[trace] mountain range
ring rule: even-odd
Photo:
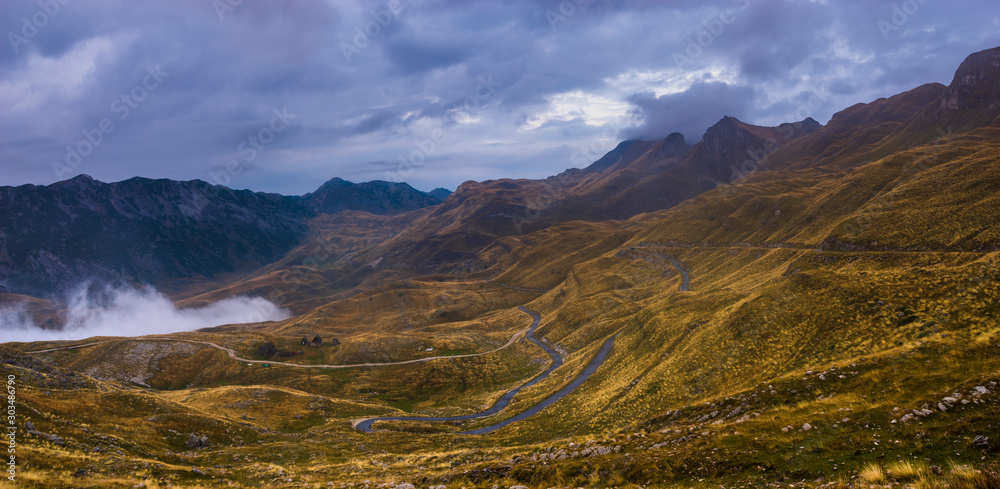
[[[626,140],[589,165],[546,178],[465,182],[452,193],[421,193],[402,183],[331,181],[302,197],[229,190],[200,182],[136,179],[106,185],[81,176],[58,184],[0,189],[0,269],[9,298],[19,293],[29,313],[51,307],[37,302],[72,281],[90,278],[158,286],[185,309],[243,296],[263,296],[293,313],[288,319],[240,323],[152,337],[23,342],[0,344],[0,374],[23,379],[18,401],[31,425],[32,471],[64,485],[196,485],[214,482],[241,485],[379,487],[824,487],[999,487],[1000,391],[1000,53],[999,47],[968,56],[949,85],[931,84],[838,111],[824,126],[811,118],[767,128],[725,116],[692,145],[677,132],[657,141]]]
[[[47,186],[0,187],[0,275],[7,290],[42,295],[57,295],[87,279],[112,284],[155,284],[228,273],[247,273],[278,260],[306,237],[310,219],[347,210],[359,210],[378,215],[390,215],[438,204],[440,199],[401,183],[378,181],[356,184],[336,178],[322,185],[315,192],[299,197],[231,189],[197,180],[186,182],[138,178],[107,184],[83,175]]]

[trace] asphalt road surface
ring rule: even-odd
[[[536,384],[546,378],[556,369],[563,364],[563,359],[555,350],[535,338],[534,333],[540,321],[540,317],[536,313],[532,312],[521,306],[522,311],[532,316],[534,320],[525,337],[543,349],[552,357],[553,361],[548,369],[524,384],[504,394],[493,407],[479,413],[460,416],[440,417],[399,416],[371,418],[363,420],[355,425],[356,429],[366,432],[372,432],[372,424],[377,421],[457,421],[481,418],[497,414],[508,406],[515,395],[523,389]],[[617,334],[606,341],[595,357],[582,373],[569,384],[551,396],[518,415],[489,426],[461,433],[459,434],[485,434],[493,431],[536,414],[570,393],[581,385],[591,376],[604,361],[609,353]]]

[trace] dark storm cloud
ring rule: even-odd
[[[684,92],[657,97],[648,92],[634,94],[628,100],[633,107],[637,116],[643,121],[640,126],[628,129],[621,135],[627,139],[646,139],[659,138],[671,132],[680,132],[685,135],[687,140],[699,141],[704,130],[727,115],[741,119],[745,118],[754,98],[753,89],[747,86],[733,86],[720,82],[697,82]]]
[[[450,187],[468,179],[546,176],[567,168],[576,150],[607,134],[655,138],[680,130],[692,142],[724,114],[753,123],[774,124],[808,115],[824,123],[834,111],[931,82],[948,83],[955,68],[971,52],[999,45],[997,8],[992,1],[878,0],[727,0],[666,2],[594,0],[490,1],[370,0],[242,1],[228,9],[226,1],[45,0],[0,3],[0,30],[8,43],[0,48],[0,184],[49,183],[66,174],[52,170],[76,148],[85,150],[105,118],[115,125],[72,170],[109,181],[141,176],[209,180],[232,160],[241,170],[229,176],[229,186],[304,194],[335,175],[356,179],[405,179],[419,188]],[[294,116],[280,132],[267,133],[276,109]],[[151,68],[167,74],[154,88],[142,86]]]

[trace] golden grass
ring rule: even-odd
[[[886,468],[889,477],[897,481],[906,482],[917,480],[928,470],[926,464],[916,462],[908,460],[898,460],[889,463]]]
[[[953,489],[1000,489],[1000,471],[993,468],[985,468],[982,470],[977,470],[967,466],[955,464],[951,466],[950,487]]]
[[[864,481],[871,484],[882,483],[886,482],[888,480],[888,476],[886,472],[882,467],[882,466],[876,463],[868,463],[863,467],[859,473],[859,477]]]
[[[583,387],[537,416],[485,437],[458,437],[452,424],[399,423],[395,432],[364,434],[351,430],[350,419],[387,413],[464,414],[481,410],[505,391],[545,369],[548,357],[527,343],[478,359],[448,359],[405,367],[332,371],[246,366],[217,351],[170,351],[140,366],[120,364],[134,340],[48,355],[57,365],[74,370],[149,374],[155,390],[126,389],[107,381],[70,391],[41,385],[25,387],[19,398],[38,426],[69,438],[73,451],[33,439],[38,474],[50,473],[60,484],[74,484],[64,467],[88,464],[111,467],[91,480],[118,481],[130,470],[162,485],[198,485],[189,467],[231,466],[224,475],[236,485],[323,485],[330,480],[434,483],[448,479],[448,486],[631,486],[757,486],[857,474],[862,483],[987,489],[996,487],[996,474],[969,449],[940,477],[921,461],[893,460],[884,468],[870,460],[879,455],[943,459],[955,453],[954,440],[981,425],[1000,422],[995,398],[933,414],[908,425],[897,421],[908,410],[935,405],[945,394],[997,381],[1000,283],[996,251],[968,251],[998,238],[994,141],[979,147],[959,140],[949,160],[918,174],[906,174],[906,164],[921,152],[907,152],[848,171],[763,172],[722,196],[711,192],[670,210],[615,223],[567,223],[521,237],[507,237],[480,251],[476,259],[501,283],[550,290],[543,294],[482,283],[481,275],[428,277],[377,285],[395,274],[360,276],[354,296],[329,296],[296,318],[266,329],[177,335],[221,343],[248,355],[259,341],[293,342],[318,330],[342,337],[340,347],[312,350],[297,361],[312,363],[395,360],[423,355],[415,346],[432,345],[437,350],[486,350],[530,322],[513,307],[526,303],[543,314],[538,336],[567,351],[567,363],[547,380],[519,394],[504,417],[524,409],[566,384],[587,363],[603,337],[621,331],[610,358]],[[678,292],[679,279],[668,264],[643,258],[627,248],[642,245],[678,257],[693,273],[691,292]],[[344,264],[324,263],[301,275],[305,291],[287,293],[297,301],[315,300],[317,291],[336,292],[321,271]],[[622,449],[602,456],[540,461],[529,458],[551,448],[577,452],[586,442]],[[296,276],[289,268],[272,270],[232,290],[276,288]],[[183,443],[189,432],[208,433],[215,447],[190,451]],[[50,374],[0,363],[0,371],[43,382]],[[152,464],[149,476],[126,465],[127,457]],[[830,237],[848,245],[816,251]],[[411,233],[392,238],[398,244],[421,237]],[[416,257],[438,252],[431,242]],[[374,255],[392,249],[375,247],[363,252]],[[483,420],[461,425],[466,429],[492,422]]]

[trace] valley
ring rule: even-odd
[[[53,326],[67,306],[43,291],[69,272],[95,271],[128,284],[156,283],[183,309],[240,296],[259,296],[289,311],[288,319],[231,324],[167,334],[102,337],[0,343],[0,375],[16,378],[19,422],[32,422],[31,433],[19,430],[19,483],[26,487],[203,487],[226,486],[390,488],[435,487],[996,487],[1000,476],[1000,160],[1000,47],[969,55],[950,86],[932,84],[840,111],[824,126],[811,119],[769,128],[725,117],[689,146],[678,133],[659,141],[626,141],[591,165],[544,179],[468,181],[442,199],[389,181],[355,185],[337,178],[301,198],[226,190],[201,213],[186,215],[170,196],[205,188],[205,183],[133,180],[110,185],[79,178],[47,187],[2,189],[7,212],[48,212],[59,221],[96,229],[119,248],[38,249],[25,238],[1,250],[5,297],[25,303],[40,325]],[[758,147],[774,147],[745,174],[731,171]],[[152,223],[165,229],[161,240],[125,238]],[[209,260],[187,234],[214,237]],[[136,185],[157,187],[155,203],[136,196]],[[289,356],[263,357],[258,347],[268,344]],[[214,234],[235,215],[239,225]],[[159,253],[167,241],[177,253]]]

